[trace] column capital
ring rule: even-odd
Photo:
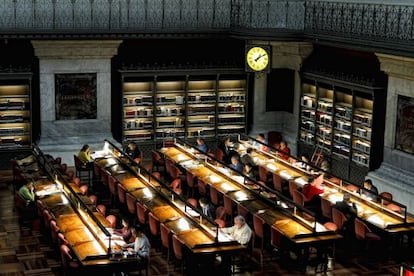
[[[398,78],[414,80],[414,58],[399,56],[392,55],[379,53],[375,53],[379,60],[381,69],[383,71],[390,76],[396,77]]]
[[[118,48],[122,41],[122,40],[49,40],[32,40],[31,42],[34,48],[35,55],[41,59],[94,59],[111,58],[117,54]]]

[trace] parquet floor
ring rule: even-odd
[[[55,247],[47,236],[37,229],[19,224],[19,219],[13,208],[13,194],[11,182],[11,171],[0,171],[0,276],[29,275],[64,275],[60,260],[60,256]],[[399,275],[399,262],[392,260],[377,260],[363,257],[360,251],[356,249],[355,244],[349,245],[342,243],[337,246],[336,260],[332,262],[329,270],[326,275]],[[313,267],[308,266],[306,273],[295,271],[295,259],[279,260],[270,250],[265,252],[263,268],[259,268],[254,262],[248,260],[238,265],[237,275],[255,275],[259,276],[270,275],[318,275]],[[151,255],[151,263],[149,275],[180,275],[179,268],[172,263],[168,263],[164,255],[152,248]],[[403,254],[405,261],[414,262],[414,255],[413,250],[408,250]]]

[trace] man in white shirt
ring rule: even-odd
[[[250,241],[252,233],[252,231],[248,225],[245,221],[245,217],[239,215],[234,218],[234,226],[225,228],[221,228],[223,232],[229,234],[232,238],[240,243],[240,244],[245,245]]]

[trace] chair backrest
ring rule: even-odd
[[[273,186],[276,191],[282,192],[283,190],[282,184],[282,180],[281,176],[275,173],[271,173],[273,174]]]
[[[366,235],[366,233],[371,232],[366,224],[359,219],[357,218],[356,217],[354,222],[355,226],[355,237],[360,240],[361,240],[365,239]]]
[[[113,175],[109,175],[108,178],[108,185],[110,193],[115,196],[117,195],[117,185],[118,181],[116,179]]]
[[[73,182],[76,186],[80,187],[81,185],[81,179],[79,177],[75,177],[74,179],[73,177]]]
[[[152,176],[155,178],[159,180],[161,179],[161,175],[160,172],[152,172]]]
[[[290,180],[289,183],[289,193],[293,198],[293,192],[294,190],[298,190],[299,186],[298,185],[294,180]]]
[[[79,267],[79,263],[75,261],[71,253],[71,251],[68,245],[62,244],[61,246],[60,244],[61,261],[64,268],[75,268]]]
[[[57,238],[58,232],[59,234],[60,229],[55,220],[53,219],[51,220],[50,221],[50,229],[51,237],[53,242],[56,243],[58,242]]]
[[[239,215],[243,216],[246,220],[247,222],[247,218],[248,218],[250,214],[249,210],[240,203],[237,203],[237,209],[238,215]]]
[[[101,168],[101,172],[100,173],[102,184],[106,186],[109,185],[109,177],[110,173],[104,168]]]
[[[188,187],[193,188],[195,185],[195,175],[189,171],[186,171],[186,182]]]
[[[148,210],[143,204],[138,201],[137,201],[136,205],[137,215],[138,221],[143,225],[145,225],[147,223],[148,217]]]
[[[83,195],[87,195],[88,193],[89,188],[88,185],[85,184],[79,187],[80,191],[82,194]]]
[[[232,216],[233,214],[233,202],[232,200],[228,195],[224,194],[223,197],[223,202],[225,211],[227,215]]]
[[[38,199],[36,201],[37,212],[39,217],[41,217],[43,213],[44,208],[45,210],[45,206],[43,202],[44,201],[42,201]]]
[[[162,158],[159,153],[153,150],[152,149],[151,154],[152,162],[155,163],[159,163]]]
[[[225,220],[226,215],[226,211],[224,207],[225,206],[218,206],[216,209],[216,217],[217,219],[221,219]]]
[[[160,224],[161,242],[162,246],[166,248],[170,248],[170,236],[171,230],[167,227],[166,227],[164,223],[162,223]]]
[[[218,205],[220,204],[219,193],[217,189],[215,187],[211,186],[210,187],[210,199],[213,204],[217,206]]]
[[[167,158],[165,160],[165,166],[166,172],[169,177],[172,177],[172,175],[173,171],[172,173],[173,167],[172,169],[173,165],[173,161],[171,159]]]
[[[50,229],[50,222],[53,218],[50,212],[46,209],[44,209],[43,212],[43,222],[46,230],[49,231]]]
[[[115,215],[108,215],[106,218],[106,220],[110,223],[111,227],[111,228],[115,228],[116,227],[117,219]]]
[[[216,159],[220,161],[224,161],[224,157],[225,155],[222,149],[221,149],[217,147],[216,149],[215,156],[216,154]]]
[[[265,221],[260,217],[256,214],[254,214],[253,217],[253,225],[255,234],[262,239],[264,238],[264,227]]]
[[[330,201],[323,197],[321,197],[321,207],[322,215],[327,218],[330,219],[332,219],[332,205]]]
[[[100,204],[96,206],[96,208],[104,217],[106,214],[106,206],[102,204]]]
[[[95,178],[98,179],[100,179],[101,169],[100,165],[96,162],[94,162],[93,169]]]
[[[69,243],[68,240],[64,237],[63,233],[59,233],[57,234],[57,238],[58,244],[59,246],[63,244],[66,245],[70,244]]]
[[[160,222],[158,218],[151,212],[149,212],[148,215],[149,225],[150,231],[153,236],[157,236],[160,232]]]
[[[91,204],[95,205],[96,206],[98,201],[98,197],[95,195],[90,195],[89,198],[91,202]]]
[[[263,183],[267,183],[268,171],[265,167],[261,166],[259,166],[259,170],[258,172],[259,176],[259,180],[265,182]]]
[[[393,203],[390,203],[386,205],[386,208],[397,213],[401,214],[402,212],[402,208],[399,206]]]
[[[393,195],[391,193],[387,192],[382,192],[381,191],[380,196],[384,198],[383,203],[383,204],[388,205],[393,198]]]
[[[74,157],[74,163],[76,170],[82,170],[84,166],[83,162],[79,159],[77,155],[73,155]]]
[[[126,190],[122,184],[118,183],[117,186],[117,190],[119,202],[122,204],[125,204],[126,200],[126,192],[127,192]]]
[[[349,191],[353,192],[357,192],[359,191],[359,187],[358,187],[354,185],[350,184],[346,186],[346,189]]]
[[[128,193],[126,193],[126,198],[127,208],[129,212],[130,213],[134,215],[136,214],[136,199],[132,194]]]
[[[335,208],[332,208],[332,219],[333,221],[337,226],[339,230],[343,229],[344,224],[347,220],[347,219],[344,213],[341,211]]]
[[[225,221],[222,219],[218,219],[218,218],[214,220],[217,224],[218,224],[219,228],[223,228],[227,225],[225,225]]]
[[[198,179],[197,183],[198,191],[201,197],[202,196],[206,196],[208,192],[208,184],[203,180],[202,179]]]
[[[271,229],[271,245],[274,247],[278,248],[278,249],[282,247],[281,241],[282,241],[281,237],[282,237],[281,233],[277,230],[275,226],[272,226]]]
[[[305,197],[302,192],[301,192],[298,190],[294,190],[292,193],[293,201],[297,204],[303,207],[305,203]]]
[[[69,181],[73,180],[74,176],[75,176],[75,172],[72,170],[67,170],[66,173],[67,178]]]
[[[196,208],[198,207],[198,203],[197,199],[193,198],[188,198],[187,201],[189,204]]]
[[[182,251],[183,243],[174,233],[172,236],[173,249],[174,253],[176,259],[181,260],[183,259],[183,253]]]
[[[176,178],[170,183],[170,187],[173,189],[180,189],[181,187],[181,182],[182,184],[181,178]]]

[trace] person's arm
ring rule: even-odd
[[[23,198],[29,201],[33,201],[35,200],[35,196],[34,191],[30,191],[28,187],[26,186],[22,188],[19,191],[19,192]]]
[[[248,226],[249,225],[245,225],[242,230],[242,232],[239,239],[240,244],[244,245],[248,243],[250,241],[251,237],[252,231]]]

